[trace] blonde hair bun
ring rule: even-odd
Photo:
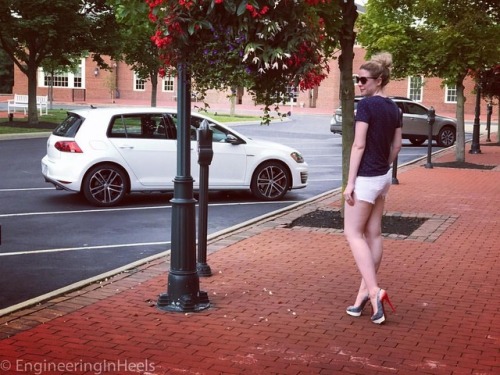
[[[372,56],[371,61],[375,62],[379,64],[383,67],[389,69],[392,67],[392,62],[393,62],[391,53],[386,52],[382,52]]]

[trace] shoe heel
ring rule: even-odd
[[[384,293],[382,297],[380,299],[381,302],[387,301],[391,308],[393,312],[396,312],[396,310],[392,303],[391,302],[388,295],[386,291],[384,291]]]
[[[380,289],[376,296],[377,304],[377,313],[371,316],[371,321],[376,324],[380,324],[384,322],[385,320],[385,315],[384,306],[383,302],[387,300],[387,301],[391,307],[391,308],[394,312],[396,311],[393,305],[390,301],[388,295],[386,291],[382,289]]]

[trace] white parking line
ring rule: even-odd
[[[52,187],[48,187],[46,188],[16,188],[0,189],[0,192],[7,192],[24,191],[28,191],[47,190],[53,190],[56,188]]]
[[[154,245],[167,245],[171,243],[170,241],[166,242],[160,242],[138,243],[119,244],[111,245],[88,246],[67,248],[51,249],[40,250],[24,251],[16,252],[0,253],[0,257],[16,256],[21,255],[27,255],[49,253],[64,252],[71,251],[90,250],[109,249],[121,247],[149,246]]]
[[[143,210],[160,209],[169,208],[172,206],[157,206],[155,207],[140,207],[118,208],[112,208],[98,209],[84,210],[62,211],[57,211],[35,212],[30,212],[11,214],[0,214],[0,218],[13,217],[31,216],[50,215],[73,214],[87,213],[106,212],[126,211],[139,210]]]
[[[168,206],[159,206],[137,207],[112,208],[94,209],[84,210],[62,211],[31,212],[20,213],[10,214],[0,214],[0,218],[32,216],[53,215],[72,214],[106,212],[128,211],[147,210],[168,209],[173,206]],[[272,202],[263,202],[225,203],[221,203],[209,204],[209,206],[241,206],[245,205],[268,204],[289,204],[299,202],[297,201],[276,201]]]
[[[342,179],[337,179],[334,178],[330,179],[308,179],[308,182],[320,182],[337,181],[342,181]]]

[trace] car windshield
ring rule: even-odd
[[[54,135],[68,137],[74,138],[84,120],[83,118],[73,113],[69,113],[67,118],[58,126],[56,128],[53,132]]]

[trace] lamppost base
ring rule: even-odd
[[[425,166],[426,169],[433,169],[433,164],[431,163],[426,163]]]
[[[198,276],[203,277],[208,277],[212,276],[212,272],[210,266],[206,263],[197,263],[197,272]]]
[[[157,308],[163,311],[174,312],[196,312],[201,311],[207,309],[210,305],[209,299],[207,293],[203,291],[199,291],[196,295],[187,294],[182,296],[174,301],[169,296],[167,293],[161,294],[158,299],[157,304]]]
[[[481,150],[479,149],[471,149],[470,151],[469,149],[469,154],[481,154]]]

